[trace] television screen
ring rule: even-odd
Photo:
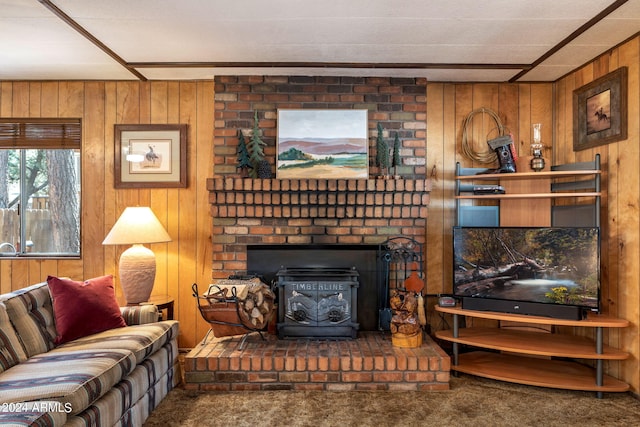
[[[453,231],[454,275],[454,295],[460,297],[472,297],[524,302],[577,306],[593,311],[599,311],[600,272],[599,241],[599,229],[595,227],[576,228],[562,227],[536,228],[522,227],[455,227]]]

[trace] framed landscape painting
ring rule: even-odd
[[[311,110],[279,109],[278,114],[276,177],[280,179],[318,178],[327,179],[368,179],[368,110]]]

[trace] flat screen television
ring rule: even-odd
[[[598,227],[453,227],[453,240],[454,296],[461,299],[463,309],[493,311],[579,320],[589,311],[599,312],[600,290],[600,236]]]

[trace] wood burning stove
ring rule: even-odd
[[[279,299],[278,308],[278,319],[277,330],[279,338],[356,338],[359,327],[357,320],[357,291],[359,286],[358,273],[355,268],[330,268],[320,267],[306,268],[284,268],[277,272],[277,282]]]

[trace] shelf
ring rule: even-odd
[[[485,311],[468,310],[457,307],[444,307],[436,306],[436,311],[454,315],[454,331],[436,331],[436,337],[453,343],[453,361],[452,370],[493,379],[535,386],[597,392],[598,397],[602,397],[602,392],[621,392],[629,390],[628,384],[603,374],[603,360],[624,360],[628,358],[628,353],[603,344],[603,328],[620,328],[628,326],[628,321],[590,313],[585,320],[572,320]],[[551,325],[595,328],[596,337],[595,341],[579,336],[513,329],[480,327],[460,328],[458,316],[463,316],[539,325]],[[597,365],[595,369],[573,361],[559,360],[554,358],[583,359],[591,360]],[[496,351],[477,351],[460,354],[459,344]]]
[[[536,386],[597,392],[598,398],[606,391],[620,392],[629,390],[628,384],[604,374],[604,360],[625,360],[630,356],[627,352],[605,345],[603,334],[605,328],[623,328],[629,325],[628,321],[590,313],[583,320],[573,320],[486,311],[465,310],[460,307],[436,307],[436,311],[453,315],[453,331],[436,331],[436,337],[452,343],[453,355],[452,370],[494,379]],[[455,178],[456,225],[474,227],[498,226],[503,227],[600,226],[601,181],[600,155],[596,154],[593,161],[557,165],[541,172],[485,173],[488,169],[464,168],[457,162]],[[595,339],[572,334],[561,334],[500,327],[493,328],[481,327],[460,328],[460,316],[536,325],[591,328]],[[505,194],[479,194],[472,191],[478,183],[500,184]],[[487,350],[460,354],[461,345]],[[554,200],[572,198],[578,203],[568,205],[558,204]],[[595,368],[585,366],[569,359],[588,360]],[[493,203],[459,202],[463,200],[493,200]],[[587,203],[579,198],[593,199]]]
[[[493,180],[491,181],[500,180],[525,179],[539,179],[550,178],[575,177],[601,174],[601,170],[563,170],[559,171],[524,172],[493,174],[459,175],[454,178],[457,180]]]
[[[436,337],[451,342],[502,351],[540,356],[588,359],[624,360],[628,358],[628,353],[605,345],[602,354],[598,354],[595,350],[595,343],[591,340],[584,337],[506,329],[472,327],[459,329],[459,337],[454,338],[452,330],[436,331]]]
[[[529,316],[525,315],[486,311],[465,310],[458,306],[454,307],[445,307],[435,306],[436,311],[457,315],[482,318],[494,320],[520,322],[547,325],[568,326],[589,327],[594,328],[598,327],[613,328],[624,328],[629,326],[629,321],[623,319],[613,318],[599,314],[589,313],[585,319],[581,320],[575,320],[561,319],[539,316]]]
[[[629,390],[629,385],[625,383],[607,375],[603,375],[602,386],[597,386],[595,371],[591,368],[574,362],[527,357],[478,351],[460,354],[458,365],[451,366],[452,370],[482,377],[534,386],[573,390],[603,392],[624,392]]]
[[[599,226],[600,206],[602,195],[600,185],[601,177],[600,156],[596,154],[593,161],[585,162],[577,162],[551,166],[547,170],[538,172],[530,171],[527,163],[517,167],[524,172],[506,173],[488,173],[490,169],[462,167],[460,162],[456,163],[455,180],[456,226],[503,226],[508,227],[521,226],[538,227],[561,226]],[[499,185],[505,194],[480,193],[472,191],[475,187],[481,185]],[[557,203],[561,201],[571,200],[577,202],[571,204]],[[481,203],[488,201],[493,210]],[[462,199],[470,202],[461,203]]]
[[[465,195],[460,195],[454,197],[457,199],[539,199],[544,198],[585,197],[596,197],[601,196],[600,192],[573,192],[569,193],[537,193],[515,194],[499,194]]]

